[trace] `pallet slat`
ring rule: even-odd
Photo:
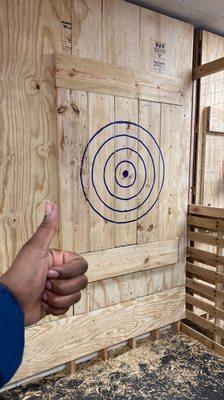
[[[223,265],[224,267],[224,256],[220,256],[216,254],[206,251],[194,248],[195,247],[187,247],[187,255],[188,257],[197,261],[199,261],[205,264],[215,266],[219,265]]]
[[[211,207],[199,205],[190,204],[188,207],[188,212],[191,214],[203,216],[203,217],[218,218],[224,219],[224,209],[220,208]]]
[[[212,340],[208,338],[204,335],[198,332],[194,329],[190,327],[184,323],[181,323],[181,332],[189,336],[198,341],[208,348],[209,349],[216,352],[218,354],[222,356],[224,356],[224,347],[216,343]]]
[[[208,269],[201,267],[198,266],[194,264],[187,262],[186,265],[186,271],[196,276],[202,280],[204,280],[210,283],[216,284],[215,283],[217,282],[224,283],[224,274],[218,273],[216,271],[212,271]]]
[[[214,334],[216,333],[217,334],[223,338],[224,338],[224,329],[216,325],[212,322],[200,316],[195,314],[192,312],[188,310],[186,310],[186,319],[187,319],[195,324],[200,327]]]
[[[187,326],[188,322],[182,324],[181,331],[197,339],[217,353],[224,355],[224,348],[221,344],[224,337],[224,329],[222,326],[224,319],[224,312],[223,308],[224,302],[224,256],[223,252],[224,244],[224,209],[197,205],[188,205],[188,240],[190,245],[187,249],[187,256],[186,271],[187,275],[186,284],[187,289],[186,298],[186,319],[190,324],[194,323],[194,327]],[[205,319],[194,311],[194,306],[207,313]],[[203,328],[204,336],[199,332]],[[207,298],[211,302],[205,302]],[[199,266],[198,263],[203,264]]]
[[[212,220],[212,219],[189,215],[188,218],[188,225],[193,226],[200,228],[202,228],[216,232],[217,232],[218,224],[218,220]]]
[[[187,288],[191,289],[196,291],[203,296],[203,295],[207,296],[214,301],[215,299],[216,298],[217,298],[224,301],[224,292],[221,291],[207,285],[201,283],[192,279],[188,278],[186,278],[186,284]]]
[[[187,232],[188,240],[201,243],[210,245],[214,246],[218,246],[224,248],[224,240],[222,239],[220,239],[216,236],[212,236],[208,235],[198,232],[194,232],[188,229],[188,234]]]
[[[215,316],[220,318],[220,319],[224,320],[224,311],[207,302],[203,301],[200,299],[187,293],[186,296],[186,303],[194,306],[208,313],[209,313],[210,316],[215,317]]]

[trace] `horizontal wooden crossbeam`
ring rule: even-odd
[[[206,76],[222,71],[224,71],[224,57],[221,58],[216,60],[199,66],[193,68],[193,72],[192,74],[193,80],[199,79]]]
[[[86,58],[74,56],[66,54],[55,54],[56,72],[56,87],[81,90],[98,93],[135,98],[178,105],[183,105],[183,97],[184,85],[181,79],[174,77],[142,70],[124,67],[116,64],[110,64]]]
[[[96,282],[102,280],[133,273],[161,267],[178,263],[178,239],[164,241],[130,246],[121,247],[93,252],[82,254],[89,264],[87,275],[89,282]]]

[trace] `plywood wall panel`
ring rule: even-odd
[[[72,54],[83,57],[91,58],[96,59],[101,59],[101,47],[102,35],[101,31],[102,19],[102,0],[72,0],[72,17],[73,21],[72,38]]]
[[[43,201],[49,198],[58,202],[57,157],[57,138],[53,136],[51,132],[56,132],[56,120],[55,111],[56,107],[55,96],[53,66],[51,57],[47,56],[43,58],[41,71],[36,76],[36,84],[27,88],[24,81],[20,81],[25,77],[13,78],[11,83],[6,79],[4,84],[4,94],[1,100],[2,141],[4,150],[3,163],[1,167],[1,193],[5,195],[2,199],[2,221],[8,223],[12,232],[9,238],[6,236],[2,237],[1,244],[9,240],[13,242],[13,251],[6,255],[4,269],[7,268],[23,243],[31,236],[43,217]],[[10,116],[7,112],[8,102],[10,106]]]
[[[1,44],[0,88],[1,96],[0,122],[1,126],[1,147],[3,163],[1,165],[1,240],[2,246],[1,253],[3,270],[7,269],[21,246],[32,234],[43,217],[43,204],[46,199],[58,201],[57,152],[56,117],[56,101],[54,85],[54,66],[53,61],[49,54],[53,54],[56,50],[63,51],[61,36],[63,27],[60,21],[64,18],[72,20],[68,10],[70,1],[38,1],[34,2],[21,0],[9,3],[4,0],[1,4],[0,26],[2,39]],[[57,234],[53,245],[58,246]]]
[[[122,65],[128,67],[128,66],[136,68],[139,67],[139,22],[140,8],[133,5],[122,0],[103,0],[102,25],[102,61],[109,62],[109,63]]]
[[[152,11],[147,9],[141,8],[140,11],[140,64],[141,68],[151,71],[155,71],[182,78],[183,74],[190,79],[192,50],[192,39],[193,29],[192,25],[184,23],[178,20]],[[184,48],[186,52],[189,55],[187,59],[185,57],[181,57],[181,52]],[[165,46],[161,47],[158,47],[160,44]],[[161,57],[157,56],[161,53]]]

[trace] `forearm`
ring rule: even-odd
[[[18,303],[16,299],[10,291],[4,286],[0,282],[0,387],[4,386],[12,377],[15,373],[19,366],[22,360],[23,353],[24,347],[24,317],[23,312]]]

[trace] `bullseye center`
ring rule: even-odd
[[[128,170],[124,170],[123,172],[123,176],[124,178],[128,177],[129,173]]]

